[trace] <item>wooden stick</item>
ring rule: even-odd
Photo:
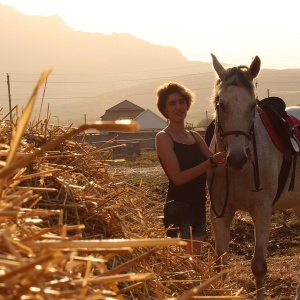
[[[112,240],[91,240],[73,241],[51,242],[47,241],[41,242],[35,242],[31,241],[27,242],[24,242],[25,245],[34,249],[50,249],[81,248],[103,248],[126,247],[140,247],[163,246],[168,246],[172,245],[185,246],[187,242],[185,242],[180,239],[174,238],[169,238],[167,239],[141,239],[119,240],[118,239]]]

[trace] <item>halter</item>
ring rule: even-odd
[[[251,140],[253,140],[254,160],[256,161],[252,161],[253,169],[254,176],[255,188],[252,192],[257,192],[261,190],[260,185],[259,168],[258,164],[257,151],[255,135],[254,128],[255,109],[253,112],[252,124],[251,125],[248,133],[244,131],[238,130],[231,130],[224,132],[220,121],[219,114],[219,102],[217,102],[215,107],[216,113],[216,120],[218,133],[220,137],[224,150],[227,151],[227,146],[224,140],[225,137],[231,135],[236,135],[237,138],[240,135],[245,136],[250,144]],[[214,212],[217,218],[224,217],[225,211],[228,203],[229,193],[229,180],[228,165],[226,162],[226,192],[224,204],[222,209],[221,214],[218,214],[214,206],[212,195],[212,188],[214,177],[214,172],[212,175],[210,188],[209,193],[210,193],[211,205]],[[249,147],[246,147],[246,151],[249,151]],[[259,99],[256,99],[257,104]],[[215,151],[216,153],[216,148]]]
[[[217,102],[215,106],[216,114],[217,127],[219,135],[221,139],[224,149],[227,150],[227,148],[226,144],[224,140],[225,137],[230,135],[234,135],[237,137],[240,135],[245,136],[249,142],[250,144],[251,140],[251,139],[254,134],[254,116],[255,110],[253,113],[253,118],[252,123],[249,129],[249,131],[248,133],[244,131],[238,130],[231,130],[224,132],[220,121],[219,112],[219,102]]]

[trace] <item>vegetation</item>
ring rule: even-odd
[[[119,154],[113,155],[114,159],[119,160],[118,165],[118,166],[129,167],[152,167],[159,166],[160,164],[155,151],[150,151],[142,150],[140,155],[135,154],[131,155]]]
[[[130,185],[138,186],[142,186],[148,188],[152,188],[158,185],[165,185],[167,182],[167,178],[162,171],[160,164],[155,151],[147,151],[143,150],[140,155],[135,154],[131,155],[118,154],[113,156],[116,163],[111,165],[118,175],[119,179],[120,179]]]

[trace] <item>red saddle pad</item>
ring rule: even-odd
[[[286,147],[282,139],[278,133],[276,132],[265,111],[260,107],[258,107],[259,114],[263,123],[269,134],[274,144],[278,149],[280,151],[283,153],[286,149]],[[289,124],[292,129],[294,129],[293,132],[294,136],[300,145],[300,129],[299,131],[300,125],[300,120],[295,117],[291,115],[287,115],[285,119],[285,121]]]

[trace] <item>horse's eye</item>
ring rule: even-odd
[[[225,105],[221,102],[219,102],[219,108],[223,110],[225,109]]]

